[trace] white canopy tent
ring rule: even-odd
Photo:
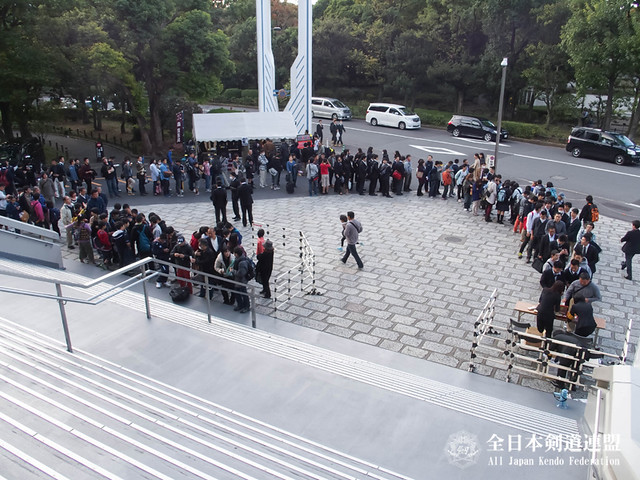
[[[198,142],[204,142],[261,139],[269,138],[274,139],[285,138],[289,139],[296,138],[298,131],[291,112],[244,112],[242,113],[198,114],[193,114],[193,129],[194,139]]]

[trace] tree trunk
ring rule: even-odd
[[[125,134],[126,132],[126,105],[127,103],[125,99],[122,99],[122,118],[120,128],[121,134]]]
[[[11,110],[9,102],[0,102],[0,114],[2,117],[2,131],[6,140],[10,140],[13,139],[13,131],[11,119]]]
[[[150,118],[149,135],[152,146],[154,150],[160,151],[162,143],[162,130],[160,116],[159,97],[155,95],[149,95],[149,108]]]
[[[464,99],[464,94],[465,94],[464,90],[460,88],[456,88],[456,100],[455,113],[460,115],[463,111]]]
[[[627,137],[633,140],[635,136],[638,126],[640,119],[640,79],[635,79],[636,83],[634,90],[634,94],[632,114],[629,125],[627,133]]]
[[[605,130],[609,130],[612,119],[613,102],[615,82],[615,78],[610,78],[608,84],[607,99],[603,124],[602,128]]]

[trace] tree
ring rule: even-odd
[[[160,101],[166,93],[183,94],[192,99],[204,99],[215,95],[222,90],[221,77],[233,68],[229,60],[228,39],[222,31],[214,28],[209,10],[211,4],[204,0],[179,1],[175,0],[116,0],[109,9],[107,2],[103,2],[104,12],[103,21],[113,49],[122,55],[122,59],[130,65],[133,78],[143,86],[148,104],[149,123],[146,122],[146,110],[141,110],[128,75],[114,75],[119,81],[138,121],[145,151],[159,151],[162,145],[162,129],[160,117]],[[113,53],[105,49],[110,59],[114,59]],[[118,60],[118,65],[125,65]]]
[[[604,116],[601,127],[606,130],[610,127],[613,111],[614,97],[616,93],[616,84],[624,74],[629,72],[629,67],[635,64],[629,59],[630,48],[634,35],[629,12],[631,5],[627,0],[571,0],[572,14],[562,30],[562,45],[569,56],[569,61],[575,71],[578,89],[582,94],[588,89],[606,93],[607,97]]]

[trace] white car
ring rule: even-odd
[[[345,104],[339,100],[334,98],[316,97],[312,97],[311,102],[311,107],[312,117],[322,117],[331,119],[348,120],[352,118],[351,110]]]
[[[411,111],[406,107],[402,105],[383,103],[371,103],[367,109],[366,118],[366,122],[374,126],[380,125],[396,127],[402,130],[407,129],[419,129],[421,126],[421,121],[419,116]]]

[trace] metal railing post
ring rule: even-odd
[[[209,287],[209,277],[206,275],[204,275],[205,285],[205,293],[207,305],[207,309],[208,323],[211,323],[211,303]]]
[[[251,312],[251,318],[252,328],[256,329],[257,325],[256,310],[255,294],[255,290],[253,286],[250,287],[251,294],[251,298],[250,302],[251,302],[250,308]]]
[[[149,298],[147,290],[147,282],[143,280],[142,284],[145,303],[145,307],[147,319],[151,319],[151,315],[150,308]],[[141,265],[141,278],[144,280],[146,276],[146,264]]]
[[[67,350],[71,353],[73,353],[68,325],[65,308],[64,307],[64,302],[62,299],[62,289],[60,283],[56,283],[56,293],[58,297],[58,302],[61,316],[65,339],[67,346]]]

